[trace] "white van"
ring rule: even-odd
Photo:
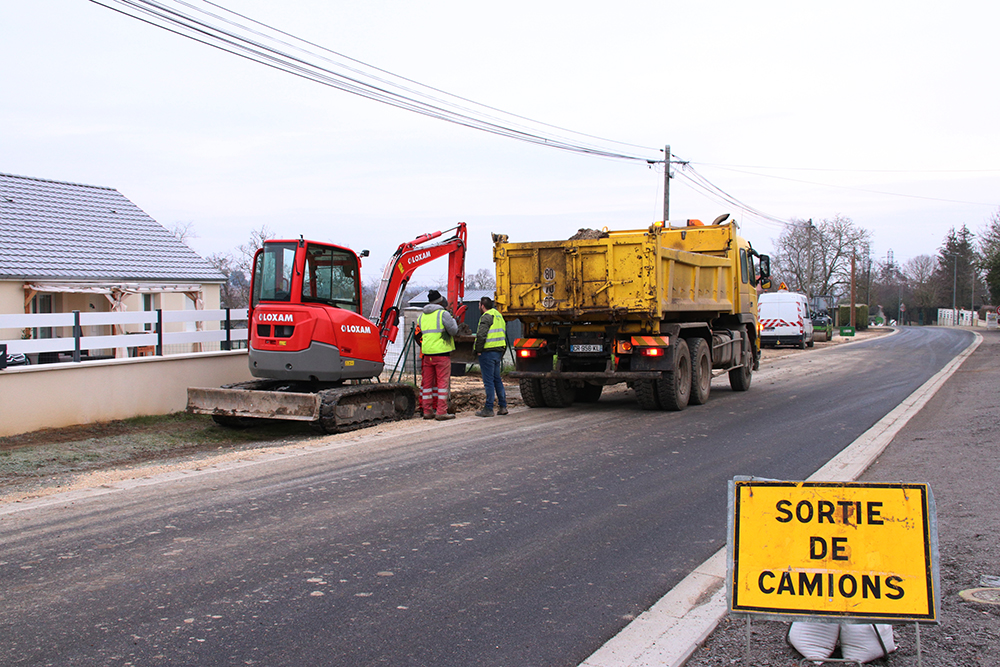
[[[764,293],[759,296],[758,314],[762,329],[760,339],[761,347],[774,347],[780,345],[795,345],[803,349],[814,345],[814,332],[806,296],[802,294],[782,290],[774,293]]]

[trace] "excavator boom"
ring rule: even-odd
[[[399,312],[405,287],[417,268],[441,257],[449,256],[447,299],[457,320],[462,321],[466,308],[462,301],[464,297],[464,274],[467,243],[466,223],[460,221],[454,229],[455,235],[431,245],[424,245],[440,237],[446,232],[436,232],[422,235],[410,242],[401,244],[384,270],[370,318],[379,327],[380,343],[383,354],[390,343],[395,341],[398,332]]]

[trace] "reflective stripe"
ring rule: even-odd
[[[453,339],[447,332],[444,326],[444,309],[438,309],[428,313],[424,313],[420,316],[419,321],[422,337],[421,350],[423,354],[445,354],[455,349],[455,344]]]
[[[484,349],[499,348],[506,347],[506,332],[505,321],[502,315],[495,309],[490,309],[483,314],[488,314],[493,317],[491,326],[487,333]]]

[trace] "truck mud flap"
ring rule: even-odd
[[[187,412],[195,414],[203,414],[215,416],[244,417],[291,420],[311,422],[320,419],[321,400],[318,394],[271,391],[252,391],[243,389],[201,388],[188,388]]]

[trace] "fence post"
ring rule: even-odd
[[[232,349],[231,332],[231,309],[226,307],[226,318],[225,323],[226,335],[226,339],[224,342],[224,350],[229,351]]]
[[[162,309],[157,309],[157,320],[156,329],[157,335],[156,356],[163,356],[163,316]]]
[[[81,342],[82,330],[80,324],[80,310],[73,310],[74,319],[73,332],[75,345],[73,355],[73,361],[77,363],[81,362]]]

